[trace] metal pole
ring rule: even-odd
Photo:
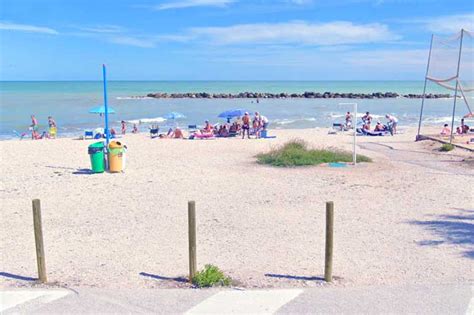
[[[104,63],[103,65],[103,88],[104,100],[104,104],[105,114],[104,112],[105,118],[105,128],[106,140],[106,144],[107,148],[108,148],[110,136],[108,122],[108,110],[107,95],[107,91],[106,72],[106,67]]]
[[[418,127],[417,138],[418,138],[420,134],[422,118],[424,106],[426,90],[427,83],[427,79],[429,71],[430,61],[431,57],[433,40],[434,34],[432,34],[431,38],[429,54],[426,71],[424,85],[423,93],[422,97],[422,101],[420,113],[419,123]]]
[[[459,80],[459,75],[461,56],[463,40],[464,29],[462,29],[461,32],[460,44],[459,51],[458,62],[457,66],[456,85],[455,93],[454,98],[453,110],[452,117],[451,130],[450,139],[450,143],[452,143],[454,128],[454,124],[455,112],[456,108],[457,96]]]
[[[354,103],[354,120],[355,122],[354,126],[353,143],[353,163],[355,166],[357,162],[356,149],[356,136],[357,130],[356,132],[357,120],[357,109],[358,111],[357,105],[358,107],[357,103]]]

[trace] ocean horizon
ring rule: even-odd
[[[346,102],[358,102],[359,112],[371,111],[376,119],[382,119],[386,113],[396,114],[400,119],[402,125],[415,125],[418,120],[421,100],[401,98],[388,99],[261,99],[258,104],[252,99],[160,99],[146,98],[138,99],[134,97],[156,92],[169,93],[203,92],[212,93],[238,93],[242,92],[293,93],[315,92],[356,93],[394,92],[400,94],[422,94],[424,81],[401,81],[397,80],[373,81],[279,81],[258,80],[252,81],[140,81],[112,80],[108,83],[109,104],[118,112],[111,116],[111,127],[118,127],[121,120],[139,124],[140,131],[147,131],[150,123],[157,123],[163,126],[175,125],[202,124],[207,118],[213,122],[223,122],[216,117],[220,112],[233,108],[245,108],[251,111],[260,111],[270,119],[272,128],[301,128],[328,127],[334,122],[342,121],[346,111],[352,111],[352,107],[338,104]],[[103,81],[0,81],[0,139],[15,138],[17,133],[27,132],[31,114],[37,115],[41,130],[46,130],[48,116],[53,116],[57,120],[59,136],[74,136],[82,134],[84,129],[92,129],[102,126],[102,121],[97,115],[89,114],[88,110],[103,103]],[[431,99],[426,101],[425,121],[434,124],[449,122],[452,109],[452,99]],[[165,115],[172,111],[182,112],[187,118],[174,122],[166,122]],[[447,93],[442,87],[429,83],[426,93]],[[457,112],[458,117],[466,114],[460,105]]]

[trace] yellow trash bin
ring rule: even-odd
[[[124,146],[121,142],[117,141],[113,141],[109,143],[108,157],[109,159],[109,171],[112,172],[121,172],[123,169],[123,162]]]

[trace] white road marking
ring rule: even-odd
[[[189,315],[196,314],[272,314],[277,311],[280,307],[286,304],[301,294],[304,290],[300,289],[289,289],[285,290],[241,290],[223,291],[216,293],[191,309],[185,313]]]
[[[32,300],[39,299],[43,302],[48,303],[61,298],[71,293],[70,291],[64,290],[2,290],[0,293],[0,312],[1,312],[19,305]]]
[[[466,315],[474,315],[474,286],[471,286],[471,298],[466,311]]]

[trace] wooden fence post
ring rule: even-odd
[[[36,250],[37,262],[38,274],[39,282],[43,283],[47,282],[44,248],[42,226],[41,217],[41,207],[39,198],[32,201],[33,211],[33,216],[34,230]]]
[[[334,204],[331,200],[330,202],[326,202],[326,233],[325,256],[325,266],[324,277],[325,281],[330,282],[332,281],[332,274],[333,252],[333,236],[334,214]]]
[[[196,218],[195,205],[195,201],[188,201],[188,226],[189,248],[189,281],[191,282],[196,273],[197,269],[196,245]]]

